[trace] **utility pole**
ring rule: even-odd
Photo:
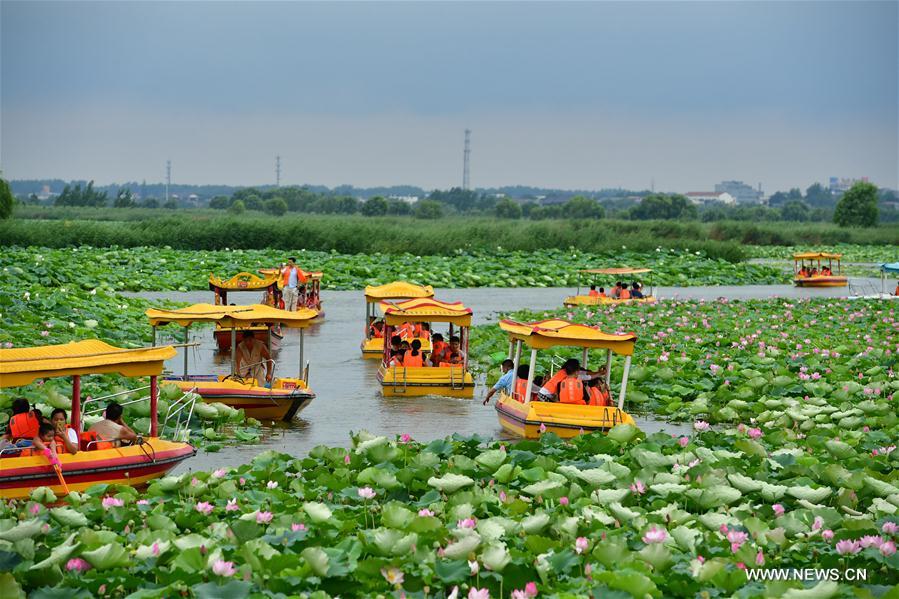
[[[655,191],[655,182],[653,177],[651,180],[651,191],[654,195]]]
[[[171,160],[166,160],[166,175],[165,196],[165,200],[167,204],[169,200],[169,188],[171,184]]]
[[[464,147],[463,181],[462,186],[463,190],[467,190],[470,189],[470,135],[471,131],[465,128]]]
[[[276,155],[276,187],[280,187],[281,183],[281,159],[280,155]]]

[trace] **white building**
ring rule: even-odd
[[[750,203],[761,203],[763,194],[760,187],[757,190],[741,181],[732,181],[723,181],[714,187],[716,193],[729,193],[739,204]]]
[[[715,203],[731,206],[736,204],[736,200],[730,193],[714,191],[712,192],[689,192],[684,195],[694,204],[699,205],[703,205]]]

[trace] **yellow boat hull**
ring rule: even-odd
[[[578,295],[566,297],[562,304],[567,307],[588,306],[615,304],[648,303],[654,303],[658,300],[653,296],[649,296],[642,298],[636,298],[620,300],[608,297],[592,297],[588,295]]]
[[[360,346],[364,359],[381,359],[383,356],[383,338],[372,338],[363,340]],[[418,338],[422,345],[421,350],[426,353],[430,353],[431,349],[431,343],[429,338]]]
[[[290,421],[315,398],[314,392],[307,388],[304,380],[293,378],[283,378],[275,379],[271,389],[258,385],[255,380],[243,383],[231,379],[205,380],[200,376],[187,381],[176,380],[166,381],[173,383],[183,390],[188,391],[195,388],[205,403],[222,403],[236,409],[243,409],[247,416],[261,420]]]
[[[470,372],[464,370],[460,367],[455,368],[447,367],[386,367],[382,365],[378,373],[378,380],[381,385],[383,395],[389,397],[411,397],[431,395],[471,399],[474,394],[474,381]]]
[[[530,439],[536,439],[546,432],[551,432],[563,438],[571,438],[581,434],[596,431],[606,431],[619,424],[636,424],[630,415],[616,407],[606,407],[533,401],[525,404],[514,399],[508,394],[501,392],[495,408],[497,412],[500,424],[505,431],[515,436]]]
[[[798,277],[794,278],[794,285],[798,287],[844,287],[848,285],[848,278],[843,276],[825,276],[823,277]]]
[[[59,458],[64,479],[69,491],[83,492],[95,484],[116,484],[141,487],[166,474],[180,462],[196,454],[196,450],[189,444],[154,438],[146,438],[143,445],[100,450],[82,451],[76,454],[60,454]],[[0,457],[0,499],[26,499],[33,489],[40,486],[50,487],[59,497],[66,493],[55,471],[43,455],[21,457]]]

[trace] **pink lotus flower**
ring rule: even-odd
[[[475,559],[474,561],[470,560],[469,559],[468,564],[470,571],[470,576],[476,576],[479,572],[479,565],[477,561]]]
[[[685,436],[683,436],[678,439],[678,443],[680,447],[685,448],[689,443],[689,438]]]
[[[227,473],[227,470],[223,468],[219,469],[216,469],[211,475],[215,478],[220,478],[224,477]]]
[[[226,504],[225,509],[226,512],[234,511],[239,510],[239,507],[236,499],[229,499]]]
[[[501,502],[505,502],[507,497],[505,492],[502,490],[500,490],[499,494],[499,498]]]
[[[896,545],[893,541],[885,541],[880,545],[879,550],[886,558],[895,554],[897,550]]]
[[[108,510],[113,507],[121,507],[124,505],[124,501],[120,499],[113,497],[104,497],[101,503],[104,508]]]
[[[400,438],[401,443],[409,443],[412,439],[412,437],[407,433],[403,433]]]
[[[40,504],[34,503],[29,509],[32,515],[36,515],[40,512],[41,508]],[[104,507],[106,507],[105,504]]]
[[[859,543],[862,548],[867,548],[872,546],[876,547],[880,547],[884,541],[880,536],[867,535],[859,538]]]
[[[292,532],[306,531],[306,526],[302,523],[293,523],[292,522],[291,527]]]
[[[256,520],[257,524],[266,524],[272,521],[273,515],[271,512],[265,511],[260,511],[256,513]]]
[[[709,430],[710,426],[708,422],[700,420],[697,420],[693,425],[695,430],[699,432],[703,432]]]
[[[435,515],[434,512],[427,508],[422,508],[424,509],[419,510],[418,515],[422,517],[432,517]]]
[[[196,511],[197,511],[205,515],[209,515],[214,509],[214,506],[208,502],[198,502],[195,507]]]
[[[381,574],[389,584],[394,585],[398,587],[404,582],[404,573],[400,570],[391,566],[390,568],[381,568]]]
[[[812,530],[818,530],[822,528],[824,523],[823,518],[819,517],[821,516],[816,516],[813,523],[812,528]]]
[[[533,582],[529,582],[523,590],[513,590],[512,595],[512,599],[532,599],[538,595],[537,585]]]
[[[858,541],[844,540],[839,541],[836,545],[836,549],[837,553],[841,555],[850,554],[855,554],[861,551],[861,547]]]
[[[277,488],[278,487],[278,483],[279,482],[271,480],[267,482],[267,487],[269,490],[273,490]]]
[[[756,565],[760,566],[764,565],[765,561],[763,553],[761,549],[757,552],[755,563],[756,561]]]
[[[882,533],[894,535],[899,533],[899,524],[889,521],[882,524]]]
[[[727,532],[726,537],[731,546],[732,553],[736,553],[739,549],[748,539],[748,534],[745,532],[732,529]]]
[[[828,529],[822,532],[822,538],[826,541],[828,542],[832,540],[834,536],[834,532],[832,530]]]
[[[784,507],[780,504],[773,504],[772,508],[777,518],[778,517],[783,516],[785,512],[785,511]]]
[[[46,337],[50,335],[49,331],[45,330],[44,330],[40,332],[40,334],[42,337]]]
[[[486,588],[480,589],[473,587],[469,590],[468,599],[489,599],[490,595],[489,593],[489,589]]]
[[[85,572],[91,569],[92,566],[85,560],[81,558],[73,558],[68,560],[65,567],[66,571]]]
[[[475,528],[477,523],[476,519],[472,518],[468,518],[457,521],[457,528],[466,529],[471,529]]]
[[[546,431],[546,427],[544,423],[541,423],[539,428],[539,432],[541,433],[545,433]],[[485,592],[488,592],[486,591],[488,590],[484,589]],[[468,595],[471,596],[471,593]]]
[[[154,556],[158,556],[160,553],[160,548],[158,542],[154,542],[152,546],[151,547],[151,554]]]
[[[653,525],[642,538],[643,542],[647,544],[662,543],[667,539],[667,531],[663,528],[659,528]]]
[[[642,494],[646,492],[646,488],[644,484],[638,479],[636,479],[633,484],[630,485],[630,490],[634,493],[638,494]]]
[[[589,547],[589,542],[587,538],[583,537],[578,537],[575,542],[575,547],[576,553],[580,554],[586,552]]]
[[[136,502],[136,505],[140,506],[149,505],[149,501],[145,499],[141,499]]]
[[[749,437],[753,439],[757,439],[762,436],[762,431],[758,428],[751,428],[748,432]]]
[[[563,506],[565,506],[569,505],[569,500],[567,496],[564,496],[559,499],[559,504]]]
[[[226,577],[233,576],[236,572],[233,562],[226,561],[219,559],[214,561],[212,568],[213,573],[219,576]]]
[[[369,487],[363,487],[356,490],[359,497],[368,500],[374,498],[376,495],[375,491]]]

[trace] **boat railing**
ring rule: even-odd
[[[465,384],[464,367],[460,366],[459,371],[461,376],[457,387],[455,380],[456,365],[452,365],[450,368],[450,385],[452,390],[458,390],[463,389]]]
[[[189,437],[189,422],[193,412],[196,401],[199,396],[195,393],[198,387],[194,386],[175,401],[170,404],[162,423],[163,430],[168,425],[170,420],[174,419],[173,428],[173,439],[177,441],[185,437],[185,431]]]
[[[150,389],[149,385],[133,389],[122,391],[107,395],[98,397],[88,397],[82,404],[82,415],[86,415],[96,413],[101,413],[105,411],[105,407],[98,407],[88,411],[87,406],[92,403],[97,403],[102,401],[111,399]],[[149,401],[149,394],[147,396],[124,402],[119,403],[122,407],[129,405],[146,401]]]
[[[393,368],[393,379],[392,384],[394,392],[399,393],[406,393],[407,389],[407,369],[403,366],[402,373],[402,390],[398,390],[397,365],[395,361],[392,366]]]
[[[309,388],[309,373],[310,365],[309,361],[307,361],[303,370],[303,381],[307,389]]]

